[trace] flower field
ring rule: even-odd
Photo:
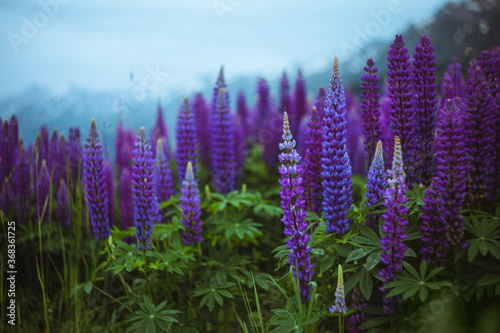
[[[388,74],[381,78],[372,57],[368,59],[356,94],[342,83],[342,65],[335,57],[331,77],[311,100],[307,95],[306,82],[300,70],[295,85],[291,85],[285,72],[281,78],[279,98],[273,102],[267,80],[258,80],[256,105],[249,106],[243,92],[231,97],[221,68],[211,96],[196,94],[179,102],[175,133],[169,132],[160,106],[154,128],[128,129],[118,118],[113,158],[95,119],[71,128],[68,135],[42,125],[35,142],[23,142],[16,115],[0,121],[0,217],[3,229],[0,288],[2,332],[387,332],[500,332],[500,88],[500,47],[485,50],[464,67],[454,58],[444,73],[436,73],[434,46],[424,34],[415,49],[408,51],[402,35],[397,35],[387,54]]]

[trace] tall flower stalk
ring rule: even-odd
[[[103,148],[96,127],[95,119],[92,119],[89,133],[83,155],[83,183],[86,194],[87,203],[89,210],[89,214],[90,220],[94,234],[97,240],[106,238],[110,236],[107,187],[106,186],[103,153]]]
[[[193,162],[193,172],[196,173],[197,154],[196,133],[196,126],[194,116],[189,106],[188,99],[185,98],[177,119],[176,136],[176,158],[178,174],[181,183],[186,173],[186,166],[188,161]]]
[[[395,136],[395,141],[393,161],[392,169],[388,171],[388,187],[385,192],[385,202],[386,210],[382,216],[384,221],[382,229],[384,236],[381,240],[381,247],[383,251],[381,258],[381,262],[385,265],[379,273],[384,280],[383,284],[384,286],[388,283],[394,281],[395,273],[401,271],[404,258],[404,253],[407,247],[403,242],[407,237],[404,228],[408,223],[405,217],[409,210],[404,206],[409,200],[404,196],[408,188],[405,182],[406,176],[404,170],[404,165],[399,137]],[[401,304],[402,300],[399,296],[390,297],[384,296],[383,301],[383,307],[386,314],[393,314],[397,304]],[[387,294],[390,290],[381,288],[381,291]]]
[[[347,217],[347,212],[353,204],[352,193],[352,183],[351,178],[352,174],[350,161],[347,153],[346,140],[346,134],[347,130],[346,123],[346,107],[344,89],[342,85],[342,80],[338,61],[336,57],[334,61],[333,71],[328,92],[326,97],[323,120],[323,133],[322,168],[323,210],[325,214],[326,230],[327,233],[338,233],[342,234],[346,233],[349,227],[350,221]]]
[[[197,187],[197,181],[194,175],[193,166],[191,160],[187,164],[185,176],[181,186],[181,190],[180,205],[182,218],[181,220],[186,230],[183,232],[182,239],[185,244],[190,244],[194,245],[198,243],[202,242],[202,222],[200,219],[201,213],[199,191]]]
[[[217,103],[217,108],[213,111],[212,126],[212,140],[211,144],[212,154],[212,167],[214,176],[214,180],[216,188],[219,193],[226,194],[234,189],[235,169],[234,137],[232,119],[229,107],[226,102],[225,91],[221,88],[219,92],[219,97]]]
[[[371,207],[379,203],[383,202],[384,194],[387,187],[387,175],[386,175],[384,159],[382,142],[379,140],[377,144],[375,154],[368,173],[367,187],[367,191],[366,195],[368,200],[367,203],[367,207]],[[378,225],[378,221],[381,215],[382,214],[371,214],[366,216],[366,225],[377,230]]]
[[[459,246],[464,233],[465,223],[460,213],[466,194],[466,149],[464,140],[463,105],[459,97],[445,101],[444,109],[441,109],[439,116],[436,140],[437,174],[436,184],[440,197],[440,201],[439,214],[443,220],[446,227],[446,235],[451,246],[455,247]]]
[[[416,150],[417,157],[414,163],[416,164],[414,176],[416,181],[426,185],[430,184],[433,175],[434,165],[434,135],[436,123],[437,102],[437,93],[435,79],[436,64],[435,60],[434,48],[426,35],[423,35],[415,49],[413,65],[413,77],[414,101],[415,123],[414,121],[415,136],[414,140],[418,141],[418,145],[414,145]]]
[[[291,250],[289,254],[289,263],[292,268],[296,281],[300,288],[301,297],[303,302],[309,301],[310,297],[310,287],[309,283],[313,275],[312,267],[309,256],[311,249],[308,245],[310,237],[307,231],[308,224],[305,220],[306,212],[304,196],[303,197],[304,189],[302,185],[302,169],[300,165],[300,157],[294,148],[296,143],[291,134],[287,111],[285,111],[283,121],[283,137],[284,142],[279,144],[279,147],[282,152],[279,156],[280,164],[279,171],[281,175],[280,184],[282,188],[280,192],[281,200],[281,206],[284,212],[282,220],[285,227],[284,234],[288,237],[287,248]]]
[[[344,317],[347,311],[347,307],[345,301],[344,283],[342,266],[339,263],[338,270],[338,274],[337,285],[335,295],[335,303],[329,309],[330,313],[335,313],[339,314],[339,332],[344,332]]]
[[[413,89],[411,79],[411,71],[408,51],[401,35],[396,35],[395,40],[388,52],[388,95],[390,99],[391,112],[390,116],[392,131],[393,135],[399,137],[401,141],[402,155],[405,167],[405,172],[407,176],[407,181],[410,185],[416,180],[415,159],[415,145],[417,144],[414,132],[414,127],[415,115],[412,101]]]
[[[144,128],[141,128],[136,138],[135,148],[133,154],[132,180],[133,186],[132,190],[134,207],[134,218],[136,230],[137,244],[139,249],[144,251],[151,248],[151,240],[154,222],[159,222],[160,218],[158,201],[154,190],[153,171],[153,159],[150,145],[146,137]]]
[[[361,105],[362,113],[362,118],[364,141],[364,146],[367,153],[367,157],[368,163],[373,160],[377,143],[381,136],[380,122],[379,87],[379,79],[377,75],[378,70],[373,61],[372,58],[368,58],[366,65],[364,68],[365,74],[362,75],[361,94],[362,101]]]

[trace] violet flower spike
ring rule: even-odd
[[[121,226],[123,230],[126,230],[133,226],[134,226],[134,208],[133,204],[132,183],[132,175],[128,168],[124,168],[121,173],[119,186],[120,190],[120,200],[121,222]]]
[[[27,151],[24,146],[23,140],[21,137],[19,144],[19,156],[15,170],[13,180],[13,187],[17,200],[18,221],[22,224],[26,224],[30,217],[30,213],[31,209],[30,205],[30,201],[32,194],[30,167],[30,147]]]
[[[465,222],[460,212],[466,196],[466,168],[467,164],[464,132],[463,111],[464,106],[460,98],[456,98],[447,100],[443,109],[441,109],[439,116],[436,139],[437,176],[436,181],[436,186],[440,202],[439,205],[439,214],[446,227],[446,236],[451,246],[455,247],[460,246],[465,227]]]
[[[228,106],[226,103],[225,92],[222,88],[219,92],[219,97],[216,108],[213,113],[212,126],[212,140],[211,144],[212,154],[212,166],[216,188],[219,193],[226,194],[234,189],[235,171],[234,132],[233,134],[232,119]]]
[[[200,205],[200,197],[196,179],[195,179],[192,162],[189,161],[186,168],[186,173],[181,186],[180,206],[182,219],[181,220],[185,228],[182,237],[182,241],[189,246],[190,244],[194,245],[203,241],[202,235],[202,222],[200,219],[201,214]]]
[[[364,146],[367,153],[368,164],[372,161],[375,153],[377,142],[381,136],[380,122],[379,87],[379,79],[376,73],[378,70],[375,66],[372,58],[368,58],[366,65],[363,70],[367,73],[362,75],[361,80],[362,81],[361,88],[361,97],[362,101],[361,105],[364,142]]]
[[[153,171],[153,159],[150,145],[146,137],[144,128],[142,126],[136,138],[135,148],[133,154],[132,180],[133,188],[134,217],[138,249],[144,251],[152,247],[153,222],[160,222],[159,204],[154,190]]]
[[[325,215],[326,229],[326,233],[338,233],[343,234],[347,232],[351,222],[347,217],[347,212],[353,204],[351,184],[351,178],[352,174],[350,161],[347,153],[346,142],[346,136],[347,132],[346,123],[346,108],[344,90],[338,61],[335,57],[331,80],[325,103],[323,122],[323,133],[322,168],[323,210]]]
[[[85,190],[90,220],[94,234],[97,240],[109,238],[110,234],[108,203],[108,196],[105,178],[103,151],[102,145],[97,132],[95,120],[92,118],[91,126],[85,147],[83,157],[83,185]]]
[[[177,119],[176,136],[176,158],[178,174],[181,183],[185,175],[187,162],[190,161],[193,163],[193,172],[196,173],[197,154],[196,135],[196,126],[194,116],[189,106],[188,99],[185,98]]]
[[[49,221],[51,209],[50,194],[51,179],[46,162],[44,159],[41,162],[41,167],[38,173],[38,178],[36,186],[36,204],[37,222],[48,223]]]
[[[437,103],[437,86],[435,82],[436,63],[435,60],[434,48],[427,36],[423,35],[415,49],[413,65],[413,89],[415,94],[414,99],[414,107],[415,117],[414,126],[415,134],[414,141],[419,144],[411,144],[416,150],[417,157],[415,163],[414,181],[426,185],[430,184],[434,171],[435,162],[434,159],[434,138],[436,123]]]
[[[416,154],[416,146],[418,143],[415,136],[414,129],[415,115],[412,100],[413,90],[412,88],[410,63],[407,49],[401,35],[397,35],[388,53],[388,86],[391,109],[391,124],[393,135],[400,137],[403,157],[408,184],[413,184],[416,178],[414,169]]]
[[[295,141],[290,131],[290,127],[287,112],[285,112],[283,119],[283,137],[284,142],[279,144],[279,147],[282,151],[279,157],[281,164],[279,171],[281,175],[280,184],[282,188],[280,192],[281,200],[281,206],[284,212],[283,218],[281,219],[285,227],[284,234],[288,237],[287,248],[293,251],[289,254],[289,263],[292,268],[296,281],[300,288],[301,297],[303,302],[309,301],[310,297],[310,283],[313,273],[309,255],[312,248],[308,245],[310,237],[307,231],[308,224],[305,220],[306,213],[305,206],[305,201],[303,196],[304,190],[302,183],[302,169],[299,163],[301,159],[295,149]]]
[[[387,187],[387,175],[386,175],[384,159],[382,142],[379,140],[377,144],[375,154],[368,173],[367,187],[367,191],[366,195],[368,200],[367,203],[367,207],[371,207],[383,201],[384,197],[384,193]],[[373,229],[378,230],[378,221],[381,215],[382,214],[371,214],[366,216],[366,225]]]
[[[405,193],[408,189],[405,181],[404,165],[399,137],[396,136],[392,169],[388,171],[388,187],[385,192],[385,205],[387,209],[382,215],[384,222],[382,229],[384,236],[381,240],[381,247],[383,251],[381,258],[381,262],[385,265],[379,273],[384,280],[384,286],[388,283],[394,281],[395,273],[401,271],[404,258],[404,253],[407,247],[403,242],[407,237],[404,228],[408,223],[405,217],[409,210],[404,206],[409,200],[405,197]],[[389,314],[394,313],[396,306],[402,302],[401,297],[388,297],[384,296],[383,301],[384,313]],[[390,291],[382,287],[380,290],[386,294]]]
[[[446,238],[446,227],[443,221],[440,210],[440,194],[437,187],[438,179],[435,177],[431,183],[430,187],[427,189],[425,197],[423,198],[424,204],[422,208],[422,222],[421,226],[422,234],[421,240],[423,244],[420,252],[422,256],[422,259],[431,264],[438,264],[446,262],[447,248],[449,244]]]

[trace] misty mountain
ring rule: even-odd
[[[85,88],[71,87],[66,90],[55,93],[39,86],[33,86],[22,94],[10,97],[0,101],[0,118],[5,119],[15,113],[19,117],[20,133],[26,142],[33,142],[42,124],[46,124],[51,132],[56,126],[60,132],[68,133],[69,126],[80,126],[82,133],[82,138],[86,137],[91,118],[95,118],[105,140],[109,141],[108,147],[113,151],[113,139],[118,118],[123,117],[125,127],[136,130],[143,125],[148,133],[153,126],[157,107],[160,102],[170,129],[170,136],[172,140],[176,114],[185,94],[181,89],[165,92],[169,96],[159,101],[157,97],[135,98],[131,92],[96,92]],[[453,56],[457,57],[463,68],[467,68],[469,60],[478,56],[481,50],[500,44],[500,2],[493,0],[477,0],[460,3],[450,3],[436,13],[432,19],[419,26],[412,26],[402,33],[411,56],[422,34],[428,34],[436,50],[437,74],[438,80]],[[357,51],[350,54],[347,63],[341,63],[344,85],[358,92],[363,68],[367,58],[372,57],[379,70],[380,76],[384,76],[387,68],[387,53],[393,40],[373,40]],[[238,91],[244,91],[249,105],[254,106],[257,77],[241,76],[228,81],[231,105],[234,110]],[[309,96],[313,98],[320,86],[327,86],[331,73],[331,65],[316,73],[304,73]],[[213,78],[201,78],[201,92],[209,100],[219,71],[215,68]],[[271,89],[271,98],[277,100],[279,78],[267,78]],[[288,73],[291,85],[295,83],[296,73]]]

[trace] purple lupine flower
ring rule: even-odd
[[[316,107],[313,106],[311,115],[306,132],[305,149],[305,155],[303,165],[304,174],[303,177],[305,181],[306,191],[306,200],[308,210],[314,212],[320,216],[322,208],[322,202],[321,195],[322,191],[321,182],[321,159],[323,135],[322,120],[319,116]]]
[[[195,95],[192,107],[194,113],[194,117],[196,122],[197,138],[197,142],[200,160],[204,166],[209,167],[210,163],[210,152],[211,130],[210,113],[206,103],[201,94],[199,93]]]
[[[346,136],[347,132],[346,123],[346,115],[347,111],[345,101],[344,89],[343,87],[338,60],[335,56],[332,76],[330,82],[329,89],[326,96],[323,121],[323,131],[322,170],[323,210],[325,214],[326,230],[327,233],[337,233],[344,234],[349,228],[350,221],[347,217],[347,212],[353,204],[351,184],[352,171],[346,146]]]
[[[227,89],[227,84],[225,83],[223,67],[222,65],[221,67],[218,78],[216,82],[213,90],[212,103],[211,107],[212,111],[217,109],[218,102],[219,98],[220,89],[222,88],[224,89],[224,93],[225,105],[229,106],[230,105],[229,101],[229,97]]]
[[[15,202],[14,199],[14,193],[10,184],[9,177],[5,177],[3,183],[3,185],[0,191],[0,209],[6,216],[10,216],[10,212],[11,212]]]
[[[456,97],[463,98],[465,91],[465,85],[461,64],[458,62],[456,57],[452,57],[452,63],[448,67],[443,77],[441,84],[441,101],[440,108],[444,107],[444,102],[448,99]]]
[[[114,225],[115,223],[115,219],[114,196],[114,190],[113,171],[113,167],[111,161],[107,160],[105,161],[104,162],[104,171],[106,187],[108,198],[108,207],[109,225]]]
[[[344,283],[343,276],[343,270],[341,265],[339,263],[338,270],[338,276],[337,285],[335,293],[335,304],[330,307],[329,308],[330,313],[337,313],[344,316],[347,311],[347,307],[345,303]]]
[[[467,179],[468,191],[471,201],[478,202],[490,198],[495,182],[494,178],[495,162],[495,133],[494,102],[488,88],[489,85],[481,69],[475,62],[470,62],[469,75],[465,95],[465,102],[466,106],[464,119],[465,129],[465,138],[467,157]]]
[[[30,210],[31,212],[30,202],[32,191],[31,193],[30,154],[30,147],[27,152],[24,146],[23,139],[20,137],[19,146],[19,156],[15,170],[13,180],[13,187],[17,198],[18,220],[21,224],[26,224],[30,217]]]
[[[83,186],[85,190],[90,220],[94,234],[97,240],[109,238],[110,234],[107,185],[106,187],[102,142],[101,142],[96,127],[95,119],[92,118],[91,125],[83,155]]]
[[[427,189],[425,197],[423,198],[424,204],[422,208],[422,222],[421,226],[422,234],[421,240],[423,244],[421,251],[422,259],[431,264],[437,264],[446,262],[447,248],[449,244],[446,238],[446,227],[443,221],[440,209],[440,194],[437,186],[438,178],[434,177],[429,188]]]
[[[163,152],[162,144],[162,139],[158,139],[157,146],[156,144],[157,150],[154,167],[154,171],[155,193],[157,197],[159,202],[163,202],[168,200],[175,195],[175,190],[171,171],[169,162]]]
[[[186,229],[183,233],[182,238],[183,242],[188,245],[192,244],[193,245],[203,241],[202,235],[202,227],[201,229],[202,222],[200,219],[201,213],[199,191],[197,187],[197,181],[194,175],[193,166],[190,160],[187,165],[185,177],[182,182],[181,189],[180,205],[182,218],[181,220]]]
[[[310,297],[310,287],[309,283],[314,273],[311,265],[309,256],[311,249],[308,245],[310,237],[307,231],[308,224],[305,220],[306,213],[304,196],[303,195],[304,189],[302,185],[302,169],[300,165],[300,157],[294,148],[296,143],[291,133],[287,112],[284,112],[283,123],[283,137],[284,142],[279,144],[279,147],[282,151],[279,156],[280,164],[279,171],[281,175],[280,184],[282,188],[280,192],[281,200],[281,206],[284,212],[283,218],[281,219],[285,227],[284,234],[288,237],[287,248],[291,250],[289,254],[289,263],[294,273],[296,281],[299,284],[302,302],[309,301]]]
[[[311,115],[312,114],[308,113],[302,117],[298,126],[296,139],[297,147],[296,149],[300,156],[305,156],[305,149],[306,133],[311,116]]]
[[[41,167],[38,173],[37,183],[36,188],[36,203],[37,223],[47,223],[49,220],[51,210],[50,193],[50,176],[47,165],[44,159],[41,162]]]
[[[381,137],[380,119],[379,90],[379,79],[377,75],[378,70],[375,66],[372,58],[368,58],[366,65],[363,70],[367,73],[362,75],[361,80],[362,81],[361,88],[361,97],[362,101],[361,105],[364,142],[364,147],[367,154],[367,164],[372,161],[375,153],[377,143]]]
[[[367,207],[371,207],[383,201],[384,193],[387,187],[387,178],[384,161],[383,146],[380,139],[377,144],[375,154],[368,173],[368,178],[366,186],[367,190],[366,195],[368,200],[367,203]],[[378,222],[381,214],[372,214],[366,216],[366,225],[377,230]]]
[[[297,79],[295,85],[293,102],[294,102],[293,108],[292,108],[295,119],[290,115],[290,123],[292,135],[295,137],[298,137],[299,124],[301,123],[302,118],[306,115],[307,109],[307,98],[306,94],[307,94],[304,78],[300,69],[299,68]]]
[[[408,53],[408,51],[401,35],[396,35],[395,41],[388,52],[388,87],[391,109],[391,115],[390,115],[392,131],[393,135],[399,137],[401,142],[403,157],[408,184],[413,184],[416,178],[414,166],[415,164],[415,147],[418,143],[416,139],[413,126],[415,117],[412,101],[412,75]]]
[[[213,113],[212,124],[212,140],[211,144],[212,154],[212,165],[215,185],[218,192],[224,194],[226,194],[234,189],[235,167],[234,140],[234,135],[232,125],[232,119],[229,107],[226,103],[225,93],[223,88],[221,88],[216,108]]]
[[[176,158],[179,180],[182,181],[186,171],[185,169],[188,161],[192,161],[194,169],[193,172],[196,173],[197,154],[196,137],[196,128],[194,116],[189,106],[188,99],[185,97],[182,108],[179,113],[178,116],[176,131]]]
[[[361,118],[359,108],[359,104],[356,98],[349,90],[346,96],[350,96],[350,100],[349,104],[346,103],[347,108],[346,120],[347,124],[347,150],[354,174],[366,175],[366,156],[365,151],[363,148],[363,140]],[[346,97],[346,102],[349,101],[348,100]]]
[[[368,306],[367,302],[364,296],[357,286],[353,288],[352,299],[352,306],[355,310],[353,314],[349,316],[348,320],[349,328],[349,333],[359,333],[360,331],[359,326],[368,320],[368,315],[364,311]]]
[[[152,150],[154,159],[156,151],[156,143],[159,138],[162,138],[164,143],[163,147],[165,155],[167,158],[170,156],[169,145],[169,141],[168,130],[163,117],[163,111],[161,105],[158,105],[157,112],[157,117],[156,122],[151,134]]]
[[[70,204],[69,200],[68,189],[63,179],[60,179],[60,183],[58,187],[57,195],[56,200],[57,204],[56,211],[56,216],[59,223],[66,227],[70,227]]]
[[[402,271],[402,267],[406,245],[402,243],[407,237],[404,228],[408,223],[404,216],[409,212],[405,205],[409,200],[404,196],[408,188],[405,182],[405,178],[404,165],[399,137],[395,136],[395,142],[392,169],[388,171],[388,187],[384,193],[385,199],[384,205],[387,209],[382,216],[384,223],[382,230],[384,236],[381,240],[381,247],[383,251],[381,255],[381,262],[385,265],[379,273],[384,280],[383,285],[393,281],[396,272]],[[384,297],[383,302],[384,313],[389,314],[394,313],[396,305],[402,302],[401,297]],[[388,289],[381,288],[381,292],[388,293]]]
[[[135,148],[133,152],[132,182],[133,186],[132,193],[133,193],[134,215],[138,248],[143,251],[151,248],[151,240],[153,229],[153,222],[160,222],[159,204],[154,190],[153,171],[153,159],[150,145],[146,137],[144,128],[142,126],[136,138]]]
[[[245,95],[243,91],[240,91],[237,98],[237,114],[240,120],[243,139],[246,140],[246,139],[249,135],[249,131],[248,130],[250,126],[250,121],[248,107],[247,107]]]
[[[69,127],[69,135],[68,158],[68,163],[70,167],[73,192],[73,194],[78,182],[81,178],[83,155],[83,150],[82,146],[81,141],[80,131],[78,127],[74,128]]]
[[[281,114],[285,112],[286,112],[290,113],[291,109],[290,108],[291,103],[290,98],[290,86],[286,72],[284,71],[280,81],[280,102],[279,111]]]
[[[494,153],[495,157],[495,161],[492,167],[494,175],[493,175],[495,183],[490,185],[488,189],[488,197],[491,198],[500,192],[500,148],[498,143],[500,142],[500,65],[500,49],[494,50],[483,50],[478,58],[477,64],[480,68],[488,84],[488,92],[491,96],[493,103],[492,109],[493,127],[496,150]]]
[[[124,168],[121,173],[119,186],[120,190],[120,200],[121,222],[121,226],[123,230],[126,230],[134,225],[134,209],[133,205],[132,184],[132,176],[128,168]]]
[[[446,235],[452,247],[456,247],[460,245],[460,241],[463,235],[465,223],[460,213],[466,194],[466,150],[464,138],[463,104],[458,96],[454,99],[447,100],[443,109],[441,109],[438,120],[436,140],[437,176],[436,185],[440,198],[439,214],[443,220],[446,227]]]
[[[414,105],[415,119],[414,124],[415,136],[413,140],[419,141],[415,146],[417,157],[414,161],[415,165],[415,180],[422,184],[426,185],[430,184],[433,175],[434,165],[434,135],[436,124],[436,115],[438,102],[435,79],[436,64],[435,60],[434,48],[426,35],[423,35],[415,49],[413,65],[413,73]]]

